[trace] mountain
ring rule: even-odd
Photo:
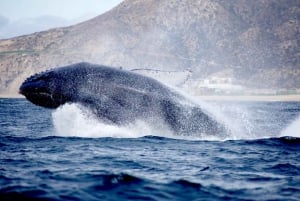
[[[4,40],[0,40],[0,94],[15,94],[20,83],[26,77],[33,73],[54,67],[82,61],[86,61],[128,69],[139,68],[147,68],[165,70],[176,70],[183,71],[189,68],[193,73],[193,79],[203,79],[212,75],[224,73],[232,78],[236,84],[252,88],[295,89],[300,87],[300,53],[299,49],[300,37],[300,0],[153,0],[125,0],[115,8],[95,18],[73,26],[53,29],[46,31]]]

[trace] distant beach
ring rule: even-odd
[[[260,95],[232,95],[228,96],[222,95],[201,96],[196,96],[196,98],[200,100],[211,101],[271,101],[300,101],[300,95],[296,94],[298,95]]]
[[[24,98],[24,96],[17,94],[0,94],[0,98]]]

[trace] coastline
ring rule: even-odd
[[[281,101],[294,102],[300,102],[300,94],[296,94],[292,95],[227,95],[229,96],[223,95],[201,95],[193,96],[197,99],[205,101],[252,101],[271,102]],[[0,98],[17,98],[21,99],[25,98],[24,96],[17,94],[0,94]]]
[[[197,99],[207,101],[249,101],[268,102],[284,101],[291,102],[300,102],[300,95],[296,94],[294,95],[228,95],[230,96],[223,95],[217,96],[219,95],[203,96],[196,96]]]
[[[0,98],[4,99],[5,98],[9,99],[10,98],[17,99],[15,98],[21,99],[26,98],[24,96],[17,94],[0,94]]]

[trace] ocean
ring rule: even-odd
[[[81,108],[74,104],[68,104],[55,110],[50,110],[35,106],[24,99],[0,99],[0,201],[13,200],[82,200],[86,201],[99,200],[241,200],[300,200],[300,102],[226,102],[219,101],[201,102],[201,106],[218,116],[218,120],[223,122],[230,128],[231,132],[226,138],[220,139],[209,136],[182,136],[166,134],[163,130],[155,130],[142,122],[134,122],[130,125],[122,127],[103,124],[91,116],[84,114]]]

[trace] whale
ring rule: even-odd
[[[26,99],[36,105],[54,109],[68,103],[75,103],[86,109],[98,119],[104,123],[118,125],[127,125],[136,121],[143,121],[152,124],[158,124],[166,126],[175,134],[180,135],[207,135],[224,136],[228,132],[225,125],[217,121],[216,118],[207,111],[203,110],[200,106],[176,90],[152,78],[130,71],[118,68],[84,62],[82,62],[60,67],[58,67],[42,72],[33,75],[27,78],[21,85],[18,92],[27,98]]]

